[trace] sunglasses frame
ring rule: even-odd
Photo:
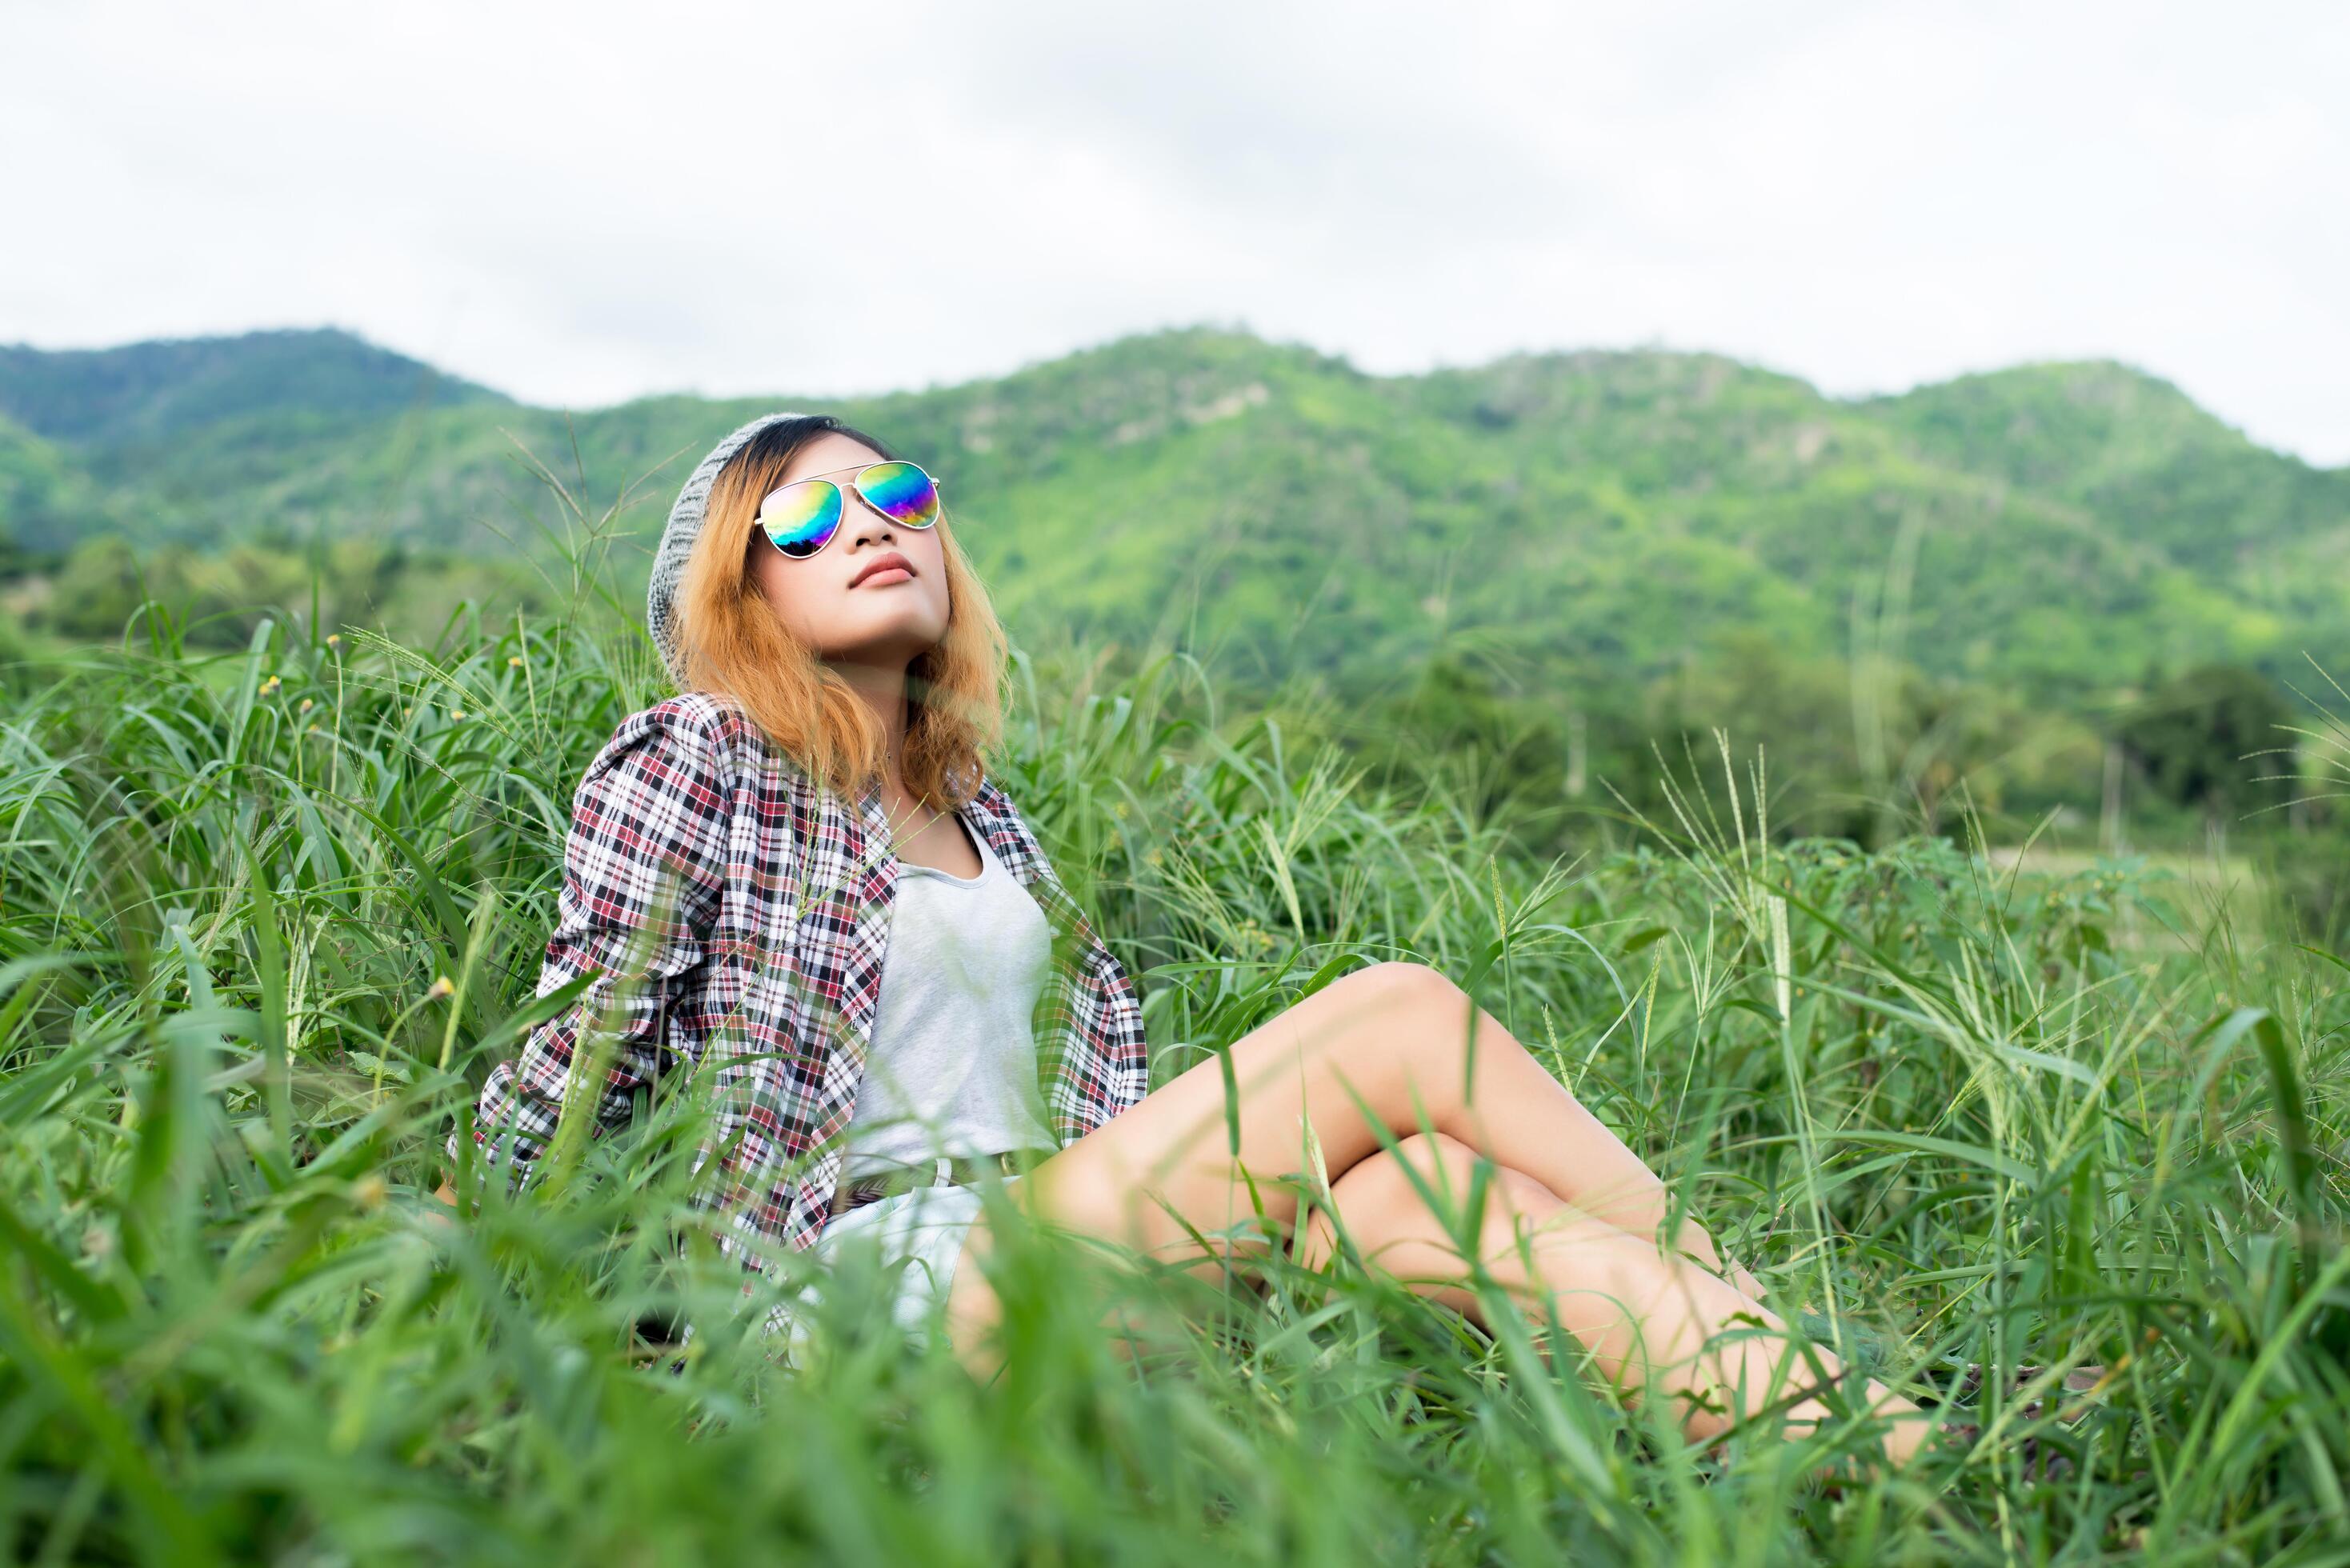
[[[854,493],[858,502],[892,525],[925,531],[934,528],[943,512],[940,481],[920,464],[903,459],[885,459],[804,477],[775,488],[763,498],[754,522],[759,532],[785,559],[795,562],[811,561],[827,548],[846,523],[847,493]],[[791,555],[776,543],[764,519],[765,507],[775,496],[804,484],[825,484],[843,493],[841,514],[818,547],[803,556]],[[863,476],[877,468],[902,464],[924,474],[940,506],[928,523],[913,523],[892,517],[872,504],[862,490]],[[827,475],[850,472],[852,467],[856,473],[845,485]]]

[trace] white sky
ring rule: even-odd
[[[2166,377],[2255,438],[2330,465],[2350,460],[2350,5],[2266,5],[1448,4],[121,4],[0,0],[0,131],[9,227],[0,241],[0,340],[68,348],[268,326],[336,324],[535,402],[587,408],[648,392],[842,394],[962,381],[1161,325],[1213,322],[1315,345],[1381,374],[1479,361],[1510,350],[1644,344],[1724,350],[1853,394],[2034,358],[2114,356]]]

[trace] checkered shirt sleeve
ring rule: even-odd
[[[727,795],[717,754],[705,730],[673,704],[630,714],[588,767],[576,795],[566,845],[558,922],[546,944],[536,993],[542,996],[581,976],[596,976],[575,1001],[532,1030],[519,1054],[494,1067],[479,1098],[473,1139],[492,1168],[512,1137],[510,1183],[518,1186],[535,1171],[568,1104],[576,1114],[593,1114],[592,1137],[626,1124],[637,1091],[650,1091],[676,1041],[668,1038],[671,1007],[706,957],[725,883]]]

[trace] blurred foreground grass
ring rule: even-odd
[[[2119,1370],[2075,1432],[1993,1407],[1986,1449],[1837,1495],[1804,1480],[1860,1432],[1784,1447],[1760,1431],[1709,1454],[1530,1349],[1522,1324],[1489,1332],[1342,1262],[1315,1276],[1275,1261],[1256,1290],[1123,1281],[1170,1332],[1130,1366],[1093,1325],[1100,1309],[1040,1241],[1004,1253],[1011,1368],[991,1392],[897,1337],[854,1272],[827,1289],[816,1362],[794,1375],[747,1334],[736,1268],[667,1239],[686,1212],[694,1127],[668,1096],[569,1175],[450,1224],[426,1198],[483,1074],[527,1028],[573,786],[619,717],[660,696],[641,639],[564,621],[421,649],[264,626],[243,655],[186,653],[171,626],[141,622],[130,645],[21,670],[0,722],[0,1532],[17,1561],[383,1561],[1263,1562],[2340,1561],[2350,1532],[2350,1376],[2345,1376],[2345,969],[2325,952],[2256,934],[2166,951],[2116,937],[2147,918],[2139,869],[2123,862],[2013,878],[1952,841],[1767,843],[1736,770],[1681,782],[1681,813],[1572,863],[1524,864],[1430,772],[1376,787],[1264,716],[1222,713],[1200,670],[1171,658],[1105,685],[1075,661],[1020,662],[1011,753],[994,768],[1139,981],[1161,1080],[1358,962],[1417,956],[1459,979],[1682,1190],[1808,1327],[1896,1379],[1970,1362],[2098,1362]],[[2053,1485],[2022,1476],[2016,1440],[2034,1431],[2064,1446],[2078,1469]],[[687,1317],[694,1352],[672,1376],[639,1330]]]

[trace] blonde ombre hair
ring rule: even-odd
[[[787,627],[747,574],[758,504],[783,482],[793,458],[808,441],[828,431],[848,436],[887,460],[899,456],[879,441],[829,416],[814,415],[773,424],[758,433],[721,469],[709,493],[703,521],[679,583],[676,636],[687,690],[722,694],[738,703],[775,745],[813,778],[853,800],[884,777],[887,736],[879,719],[843,678]],[[935,525],[945,566],[950,609],[946,636],[910,662],[907,672],[907,724],[900,769],[907,792],[939,810],[961,806],[977,794],[988,755],[1003,738],[1002,685],[1009,647],[984,588],[959,545],[944,505]]]

